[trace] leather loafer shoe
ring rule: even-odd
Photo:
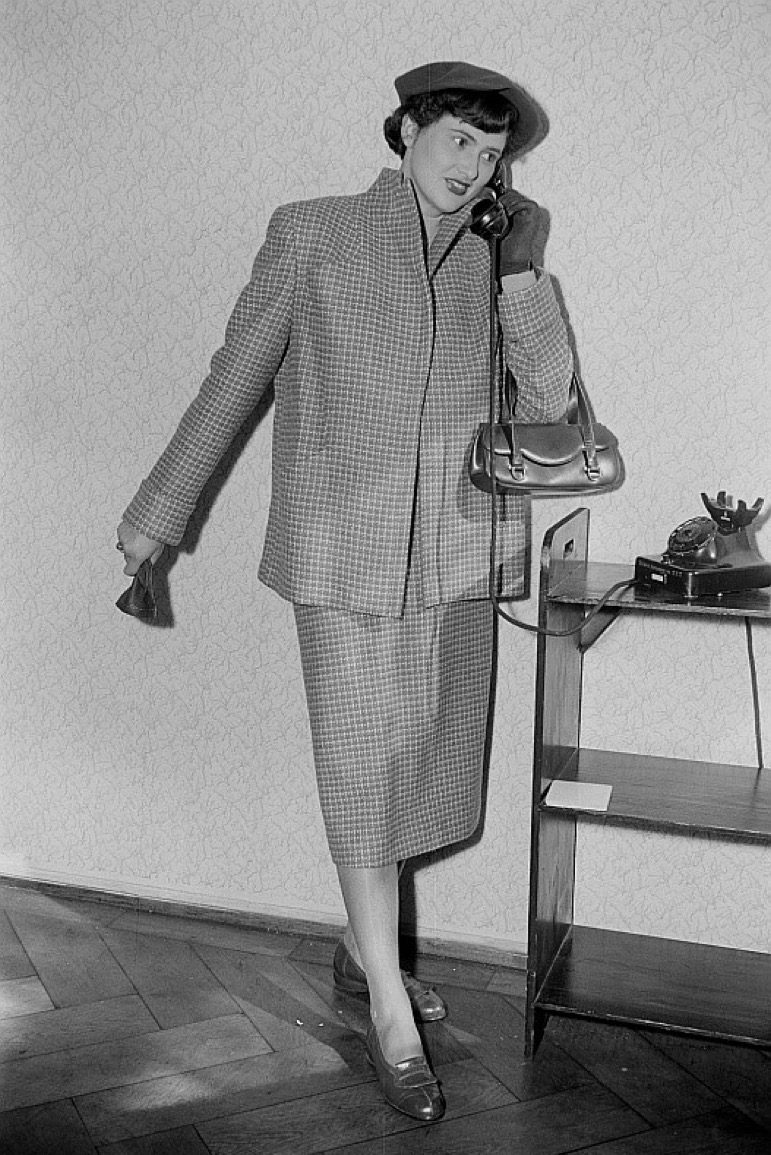
[[[367,1054],[375,1069],[382,1092],[388,1104],[405,1115],[423,1122],[434,1122],[442,1118],[446,1109],[446,1104],[437,1080],[431,1071],[424,1056],[410,1058],[395,1065],[389,1064],[383,1055],[374,1025],[370,1025],[366,1039]]]
[[[435,990],[421,983],[412,975],[402,969],[402,980],[417,1018],[424,1023],[443,1020],[447,1014],[447,1006]],[[347,948],[342,938],[336,948],[333,963],[333,974],[335,986],[346,993],[362,997],[368,997],[368,989],[366,975],[363,969],[357,965]]]

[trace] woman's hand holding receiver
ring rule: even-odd
[[[510,227],[500,243],[500,276],[525,272],[532,267],[533,249],[541,221],[541,211],[539,205],[516,190],[510,188],[499,198],[510,220]]]

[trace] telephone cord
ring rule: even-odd
[[[764,769],[764,756],[763,749],[760,705],[757,672],[755,658],[751,618],[744,617],[752,694],[753,714],[757,757],[758,761],[758,770]]]

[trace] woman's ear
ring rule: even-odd
[[[405,113],[402,119],[401,128],[401,139],[406,148],[410,148],[414,144],[420,130],[418,124],[410,115]]]

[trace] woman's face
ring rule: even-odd
[[[443,215],[455,213],[476,197],[492,177],[506,144],[506,132],[486,133],[448,113],[440,119],[421,129],[409,115],[404,116],[402,124],[402,138],[406,147],[402,170],[412,181],[430,236]]]

